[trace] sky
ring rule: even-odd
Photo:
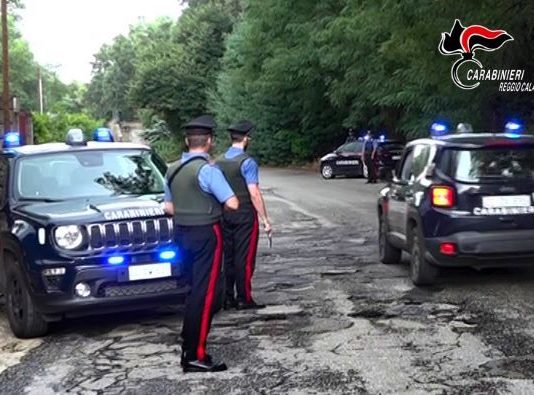
[[[130,25],[137,23],[142,18],[148,22],[162,16],[178,18],[183,8],[180,0],[23,0],[26,9],[19,12],[22,19],[19,24],[23,37],[28,41],[37,61],[44,65],[52,65],[63,82],[68,83],[74,81],[89,82],[91,75],[91,62],[103,43],[109,43],[118,35],[128,33]]]

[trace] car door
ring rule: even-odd
[[[362,148],[361,143],[357,142],[354,142],[343,145],[340,149],[336,161],[336,167],[339,174],[350,176],[357,175],[359,174],[359,169],[361,165],[360,152]]]
[[[391,183],[389,195],[388,220],[388,226],[391,232],[397,237],[404,239],[403,227],[400,222],[405,215],[404,212],[406,209],[405,198],[413,164],[414,147],[410,147],[405,151],[400,165],[397,169],[392,183]]]
[[[390,227],[391,231],[398,234],[403,240],[408,232],[406,228],[408,221],[407,215],[410,207],[414,205],[418,193],[419,193],[417,181],[423,174],[428,164],[431,155],[431,147],[426,144],[418,144],[408,149],[405,153],[399,170],[392,184],[392,188],[390,194],[390,217],[392,222]]]

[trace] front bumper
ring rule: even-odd
[[[69,265],[59,261],[55,264],[49,261],[45,265],[39,264],[35,265],[32,274],[30,293],[37,310],[50,319],[60,318],[64,316],[79,316],[139,309],[168,304],[180,303],[189,290],[184,274],[183,265],[179,259],[170,262],[172,276],[147,280],[129,281],[129,265],[157,263],[151,255],[146,255],[128,256],[125,263],[116,266],[93,261],[89,262],[73,262]],[[90,296],[86,297],[77,296],[75,292],[75,286],[82,282],[88,284],[91,290]],[[45,276],[43,270],[55,267],[65,267],[65,275]]]
[[[449,267],[505,267],[527,265],[534,265],[534,230],[507,230],[505,231],[479,232],[461,232],[445,237],[425,238],[426,251],[426,258],[435,265]],[[456,243],[459,252],[454,256],[447,256],[440,253],[440,245],[445,242]]]

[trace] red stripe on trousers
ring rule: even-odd
[[[213,224],[213,230],[216,236],[216,246],[213,259],[209,281],[207,289],[201,321],[200,334],[197,349],[197,360],[203,360],[207,354],[205,349],[209,326],[215,290],[220,269],[223,244],[220,224]]]
[[[249,248],[246,261],[245,272],[245,294],[246,302],[252,302],[251,284],[254,258],[256,254],[257,245],[259,229],[258,218],[255,212],[254,215],[254,222],[252,232],[249,243]]]

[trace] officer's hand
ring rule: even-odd
[[[265,231],[269,236],[272,235],[272,226],[268,220],[264,222],[264,229]]]

